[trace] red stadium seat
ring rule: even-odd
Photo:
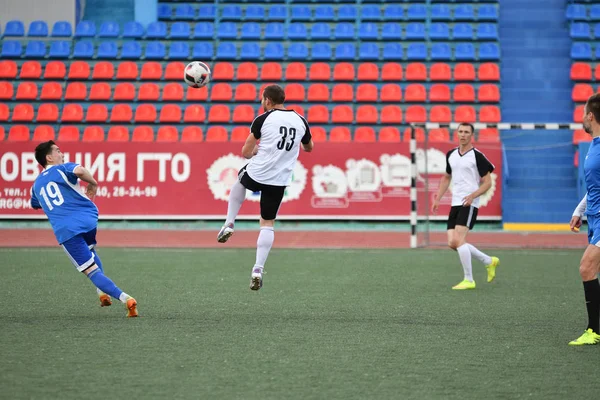
[[[230,121],[230,111],[228,106],[224,105],[214,105],[210,108],[208,118],[208,122],[212,122],[227,123]]]
[[[379,142],[387,142],[385,143],[394,142],[399,142],[400,140],[400,134],[397,128],[393,127],[383,127],[379,132],[378,138]]]
[[[402,102],[402,93],[401,88],[398,84],[383,84],[380,95],[380,100],[383,102]]]
[[[324,128],[320,127],[311,127],[311,134],[313,142],[326,142],[327,140],[327,134]]]
[[[475,92],[474,87],[470,84],[457,84],[454,89],[453,98],[455,102],[475,102]]]
[[[286,81],[293,81],[299,80],[303,81],[306,80],[307,75],[306,64],[298,62],[293,62],[287,65],[286,72]],[[267,80],[266,79],[263,75],[263,80]]]
[[[233,122],[238,123],[249,123],[253,121],[255,117],[255,115],[253,107],[249,105],[241,105],[234,108],[233,114]]]
[[[91,87],[89,96],[89,100],[94,101],[109,101],[111,96],[111,87],[108,83],[104,82],[95,82]],[[132,84],[128,83],[124,83],[122,84],[118,84],[115,89],[115,96],[114,100],[133,100],[134,96],[132,92],[130,97],[125,94],[131,90],[135,90]],[[82,88],[78,86],[78,91]],[[83,94],[83,99],[85,98],[85,94]],[[83,90],[85,90],[85,86],[83,86]]]
[[[126,104],[117,104],[112,108],[111,112],[110,123],[117,122],[131,122],[132,118],[133,118],[133,114],[132,110],[130,106]]]
[[[84,115],[82,106],[78,104],[67,104],[62,108],[62,113],[61,122],[79,122],[83,121],[83,117]]]
[[[108,134],[107,141],[112,142],[125,142],[129,141],[129,132],[126,126],[112,126],[109,131]]]
[[[366,84],[362,84],[358,86],[356,93],[356,101],[361,102],[378,102],[378,87],[373,84]]]
[[[478,71],[478,76],[480,81],[500,81],[500,73],[498,65],[493,63],[484,63],[480,65]]]
[[[125,61],[120,63],[117,70],[116,79],[119,80],[136,80],[138,76],[139,72],[137,64],[133,62],[129,61]]]
[[[188,87],[186,95],[186,100],[189,101],[206,101],[208,98],[208,89],[206,86],[201,88],[196,88]]]
[[[573,113],[573,121],[578,123],[582,123],[583,119],[584,107],[584,105],[580,105],[576,107]]]
[[[402,123],[402,111],[400,107],[395,105],[387,105],[382,108],[381,113],[381,124],[398,124]]]
[[[449,85],[437,83],[439,84],[434,84],[430,87],[429,98],[431,102],[446,102],[444,103],[450,102],[451,95],[450,93],[450,89]]]
[[[215,65],[212,71],[212,79],[219,80],[232,81],[234,77],[234,68],[232,64],[228,62],[219,62],[215,64]]]
[[[86,127],[83,133],[82,141],[91,142],[101,142],[105,140],[105,135],[104,131],[102,127],[96,126],[88,126],[90,127]]]
[[[251,83],[241,83],[236,87],[235,91],[234,100],[243,102],[245,101],[252,102],[256,101],[257,97],[257,93],[256,86]]]
[[[43,142],[51,140],[55,140],[55,132],[53,127],[49,125],[38,125],[35,129],[33,137],[33,141],[38,141]]]
[[[475,123],[477,119],[476,115],[475,110],[472,106],[457,106],[454,112],[454,121],[461,122]]]
[[[179,134],[177,128],[173,126],[161,126],[158,130],[156,141],[159,142],[177,142],[179,139]]]
[[[73,61],[70,66],[68,75],[68,79],[88,79],[90,75],[90,66],[87,62],[83,61]]]
[[[421,103],[426,101],[426,91],[425,87],[421,84],[409,84],[405,90],[405,101],[408,102],[421,102]]]
[[[286,108],[292,110],[293,110],[300,115],[304,117],[305,115],[304,109],[302,106],[298,105],[286,105]]]
[[[158,85],[154,83],[143,83],[139,89],[137,100],[140,101],[158,101],[160,94],[160,89]]]
[[[126,82],[124,83],[120,83],[116,85],[113,100],[118,101],[133,101],[136,96],[136,88],[132,83]],[[155,92],[159,90],[157,85],[153,84],[142,84],[140,88],[140,93],[142,96],[141,100],[156,100],[158,95],[158,94]],[[143,88],[144,92],[145,93],[141,93]],[[151,85],[149,87],[144,85]],[[156,96],[156,99],[153,97]]]
[[[579,150],[576,150],[574,156],[574,167],[577,168],[579,167]]]
[[[354,119],[353,111],[351,107],[346,105],[338,105],[333,108],[332,113],[332,123],[346,123],[344,124],[353,123]]]
[[[13,98],[14,94],[14,90],[12,84],[8,82],[0,82],[0,100],[10,100]]]
[[[357,108],[356,118],[356,122],[358,123],[373,124],[377,124],[378,120],[378,111],[376,107],[372,105],[362,105]]]
[[[10,141],[29,141],[30,139],[30,132],[28,127],[23,125],[15,125],[10,128],[10,129],[7,140]]]
[[[573,136],[573,145],[577,145],[582,142],[588,142],[592,140],[591,135],[590,135],[583,130],[581,129],[579,130],[574,131]]]
[[[382,68],[381,79],[384,81],[399,81],[403,79],[403,70],[401,65],[397,63],[393,63],[385,63]]]
[[[454,80],[459,81],[475,81],[475,70],[474,65],[466,63],[457,63],[454,69]]]
[[[572,100],[576,102],[586,102],[589,97],[595,93],[591,85],[582,83],[578,83],[573,86],[572,93]]]
[[[206,119],[206,113],[204,107],[200,105],[189,105],[185,110],[183,120],[186,123],[203,123]]]
[[[59,131],[57,140],[60,142],[71,141],[79,141],[80,139],[80,133],[78,128],[73,126],[62,126]]]
[[[44,75],[44,79],[64,79],[66,75],[66,67],[64,63],[60,61],[51,61],[46,64]]]
[[[354,91],[352,85],[348,84],[338,84],[333,87],[331,99],[334,102],[352,102],[354,98]]]
[[[38,109],[36,122],[57,122],[59,114],[58,106],[53,103],[46,103],[41,105]]]
[[[316,105],[309,108],[308,113],[308,117],[307,119],[309,123],[329,123],[329,111],[326,106],[322,105]]]
[[[415,105],[416,106],[410,106],[406,108],[406,116],[405,120],[409,123],[418,123],[427,121],[427,114],[426,110],[423,106],[419,106]]]
[[[450,137],[448,129],[444,128],[440,128],[436,129],[431,129],[428,133],[428,140],[432,142],[448,142],[450,141]]]
[[[326,84],[320,83],[316,83],[309,86],[308,90],[307,99],[310,102],[328,102],[330,97],[329,88]]]
[[[595,70],[594,74],[596,81],[600,81],[600,64],[597,64]]]
[[[354,141],[363,143],[374,142],[376,141],[376,135],[374,129],[370,127],[359,127],[355,130],[354,137]]]
[[[353,81],[355,77],[355,69],[353,64],[345,62],[340,63],[336,63],[334,68],[333,75],[333,81]]]
[[[196,126],[188,126],[183,129],[181,140],[183,142],[202,142],[203,140],[203,133],[201,128]]]
[[[326,81],[330,80],[331,76],[331,69],[329,64],[321,62],[317,62],[312,64],[310,69],[309,76],[310,81]]]
[[[178,105],[172,104],[165,104],[161,109],[159,119],[160,122],[180,123],[182,118],[182,113],[181,109]]]
[[[450,123],[452,120],[452,113],[449,107],[447,106],[435,105],[430,110],[430,120],[433,122],[446,123]]]
[[[329,141],[332,142],[350,142],[351,140],[351,134],[348,128],[344,127],[336,127],[332,128],[329,134]]]
[[[421,128],[415,128],[415,137],[416,141],[420,143],[425,141],[425,133],[423,129]],[[405,129],[403,136],[403,141],[406,142],[410,142],[411,138],[411,129],[410,127]]]
[[[109,80],[113,78],[114,74],[114,67],[112,63],[104,61],[101,61],[94,65],[92,76],[92,79],[97,80]]]
[[[142,67],[140,78],[142,80],[160,80],[163,73],[163,69],[161,64],[157,62],[145,62]],[[183,71],[181,75],[183,77]],[[110,131],[109,134],[110,136]]]
[[[249,131],[248,127],[238,126],[239,127],[234,127],[232,131],[231,140],[233,142],[245,142],[247,139],[249,135]]]
[[[357,77],[358,81],[377,81],[379,78],[379,67],[374,63],[361,63],[358,68]],[[355,78],[352,76],[352,80]],[[334,79],[337,80],[339,79]]]
[[[571,80],[588,81],[592,81],[592,68],[590,64],[582,62],[576,62],[571,65],[570,76]]]
[[[132,137],[132,141],[135,142],[153,142],[154,140],[154,132],[151,126],[139,126],[134,129]]]
[[[286,101],[301,101],[301,102],[305,100],[305,87],[300,84],[295,83],[291,83],[286,85],[285,89],[285,93]],[[262,89],[261,92],[262,94]]]
[[[491,106],[487,105],[481,107],[479,111],[479,120],[483,123],[499,123],[501,120],[501,116],[500,109],[496,106]]]
[[[35,100],[38,95],[38,88],[36,84],[32,82],[21,82],[17,88],[16,99],[19,100]]]
[[[409,63],[406,69],[406,80],[411,81],[427,81],[427,67],[422,63]]]
[[[500,138],[498,130],[494,128],[487,128],[479,131],[478,137],[477,140],[479,142],[499,142]]]
[[[478,101],[483,102],[500,102],[500,92],[498,87],[494,84],[484,84],[479,87],[478,94]]]
[[[12,121],[15,122],[29,122],[33,120],[34,116],[34,112],[33,108],[31,104],[17,104],[13,110]]]
[[[165,85],[163,89],[162,101],[183,101],[184,93],[183,86],[178,83],[171,82]]]
[[[87,96],[87,89],[86,85],[80,82],[73,82],[68,84],[65,93],[65,100],[85,100]],[[110,91],[110,86],[109,89]]]
[[[237,80],[252,81],[258,81],[258,67],[255,63],[251,62],[244,62],[239,65],[237,71]],[[267,73],[268,73],[273,64],[279,68],[279,78],[268,78],[269,79],[280,80],[281,76],[281,67],[279,64],[270,63],[266,63],[262,69],[262,74],[265,74],[265,68]]]
[[[180,81],[184,75],[185,65],[184,63],[180,62],[171,62],[166,66],[164,78],[166,80],[175,80]]]
[[[41,91],[40,100],[54,100],[56,101],[61,100],[63,92],[61,83],[55,82],[48,82],[43,85]]]
[[[13,79],[16,77],[18,69],[16,64],[14,61],[10,60],[3,60],[5,61],[0,61],[0,78],[5,79]]]
[[[108,111],[106,106],[101,104],[92,104],[87,108],[86,122],[100,122],[104,123],[108,121]],[[85,137],[85,131],[84,134]]]
[[[280,81],[282,77],[282,66],[278,63],[272,62],[268,62],[263,65],[261,69],[260,80],[265,81]],[[245,71],[243,76],[245,80],[257,80],[257,66],[253,63],[247,63],[249,64]],[[241,64],[238,70],[238,80],[240,80],[241,68]],[[304,78],[306,75],[306,70],[304,67]]]
[[[213,126],[208,129],[206,137],[206,141],[209,142],[227,142],[228,140],[228,135],[227,131],[224,127],[218,126]]]
[[[4,104],[0,103],[0,121],[8,121],[9,117],[9,109],[7,104]]]
[[[451,69],[449,65],[445,63],[436,63],[431,66],[429,73],[431,81],[452,81],[452,76]]]
[[[21,67],[19,78],[22,79],[40,79],[42,70],[40,63],[36,61],[25,61]]]
[[[211,101],[230,101],[233,96],[233,91],[231,86],[227,83],[217,83],[212,86],[211,95]]]

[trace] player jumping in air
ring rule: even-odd
[[[73,163],[64,163],[64,157],[58,146],[52,140],[38,145],[35,150],[35,158],[44,169],[36,179],[32,188],[31,206],[35,209],[43,209],[48,218],[58,242],[78,271],[83,272],[97,288],[101,306],[110,306],[112,302],[109,295],[125,304],[128,312],[126,317],[138,317],[137,301],[117,287],[109,278],[104,275],[102,264],[95,249],[98,214],[98,210],[92,200],[97,190],[97,183],[89,171],[80,165]],[[88,183],[85,195],[81,192],[78,179]]]
[[[277,85],[270,85],[264,89],[261,102],[265,113],[257,117],[252,123],[249,135],[242,149],[242,154],[246,159],[250,159],[249,163],[240,170],[237,180],[231,188],[226,220],[217,237],[218,242],[224,243],[234,234],[234,223],[246,195],[246,190],[261,192],[260,205],[260,231],[257,243],[256,261],[251,274],[250,289],[258,290],[262,287],[264,266],[274,240],[274,224],[286,187],[290,183],[299,152],[300,146],[309,153],[314,148],[309,126],[306,120],[294,111],[285,109],[284,105],[285,95],[283,88]]]
[[[593,94],[587,101],[584,109],[583,124],[584,130],[593,137],[584,164],[585,178],[587,193],[575,210],[570,223],[571,231],[578,231],[582,223],[581,217],[585,211],[587,216],[588,226],[588,245],[581,259],[579,270],[583,283],[588,319],[588,325],[583,335],[569,343],[569,345],[591,345],[600,343],[600,287],[597,275],[600,271],[600,142],[600,94]]]
[[[440,201],[447,190],[452,179],[453,183],[451,209],[447,224],[448,246],[457,251],[464,271],[464,279],[451,289],[459,290],[475,289],[476,285],[473,278],[471,256],[475,257],[485,265],[487,270],[487,281],[490,282],[494,280],[499,261],[498,257],[490,257],[465,241],[469,231],[474,227],[478,213],[479,197],[491,188],[491,173],[495,168],[482,152],[474,148],[472,141],[474,134],[474,125],[467,123],[463,123],[458,126],[458,134],[460,146],[448,152],[446,156],[446,173],[440,183],[439,189],[432,206],[433,214],[437,213]]]

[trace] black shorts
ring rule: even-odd
[[[245,188],[254,192],[261,192],[260,203],[261,217],[265,220],[275,220],[285,192],[286,186],[278,186],[259,183],[252,179],[248,174],[246,170],[246,165],[239,172],[238,174],[240,181]]]
[[[478,212],[478,208],[473,206],[452,206],[449,215],[447,225],[447,229],[454,229],[456,225],[465,226],[469,228],[469,229],[473,229],[477,218]]]

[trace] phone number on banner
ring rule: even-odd
[[[126,186],[115,186],[113,187],[99,186],[96,195],[98,197],[104,197],[108,198],[119,197],[158,197],[158,191],[157,187],[153,186],[140,187],[134,186],[124,187]]]

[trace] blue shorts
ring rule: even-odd
[[[588,229],[588,243],[600,247],[600,215],[595,214],[593,215],[587,215]]]
[[[65,252],[78,271],[82,272],[91,266],[95,264],[95,255],[91,250],[96,246],[96,229],[89,231],[89,232],[77,235],[61,244]]]

